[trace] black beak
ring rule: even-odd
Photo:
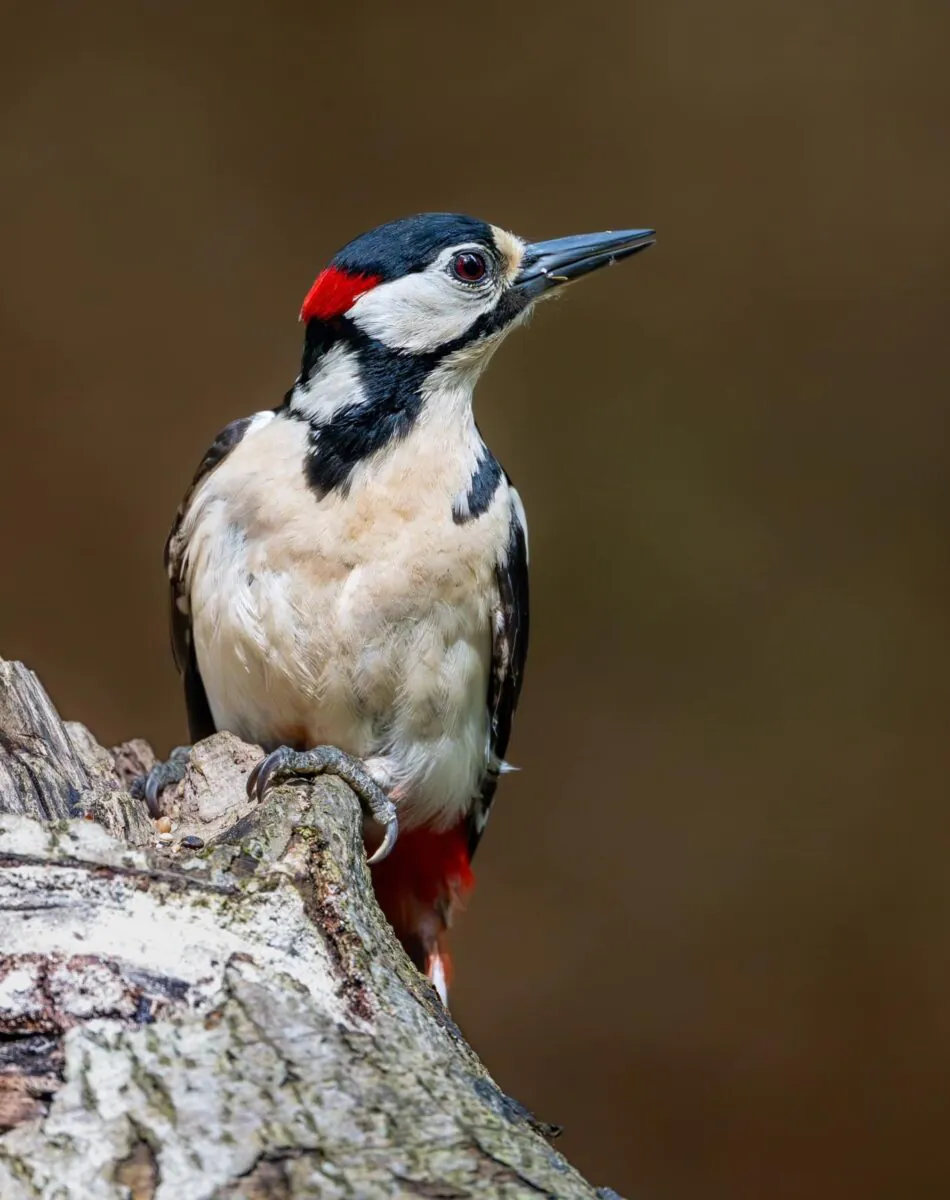
[[[551,288],[574,280],[587,273],[639,252],[655,242],[655,230],[639,229],[572,236],[529,244],[526,248],[520,270],[512,287],[528,299],[533,299]]]

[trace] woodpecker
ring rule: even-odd
[[[166,547],[174,657],[183,680],[190,734],[194,742],[222,729],[263,747],[265,756],[248,778],[249,795],[260,798],[276,778],[329,772],[344,777],[362,800],[374,887],[381,906],[409,955],[446,1000],[450,969],[445,937],[454,911],[474,884],[470,863],[489,816],[522,684],[528,643],[528,537],[518,491],[480,436],[472,406],[475,383],[505,336],[525,320],[535,303],[572,280],[651,246],[655,233],[641,228],[530,243],[492,224],[461,215],[435,213],[389,222],[350,241],[317,278],[299,310],[305,333],[300,373],[280,405],[228,424],[207,452],[177,513]],[[146,793],[153,806],[162,787],[183,774],[184,747],[147,778]]]

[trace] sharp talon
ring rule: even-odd
[[[256,785],[258,799],[263,800],[275,774],[283,768],[289,756],[288,752],[283,747],[267,756],[261,765]]]
[[[262,802],[275,775],[282,773],[293,774],[300,770],[301,775],[309,773],[297,763],[297,755],[288,747],[280,747],[267,755],[254,766],[249,774],[246,785],[247,794],[250,799]]]
[[[155,764],[144,778],[144,786],[142,790],[151,817],[160,817],[159,796],[163,789],[171,784],[179,783],[184,778],[190,749],[186,747],[175,747],[166,761]]]
[[[150,815],[154,816],[158,816],[158,798],[160,787],[160,782],[155,767],[147,773],[145,787],[145,798]]]
[[[369,865],[375,864],[386,858],[396,844],[399,828],[398,817],[395,813],[386,824],[384,837],[380,845],[367,860]]]
[[[256,799],[256,786],[262,765],[266,760],[266,756],[253,767],[248,776],[246,783],[246,793],[249,799]]]

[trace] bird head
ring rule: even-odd
[[[346,244],[316,280],[303,302],[300,317],[307,325],[307,343],[313,360],[339,340],[373,345],[397,355],[421,357],[428,364],[479,371],[504,336],[525,317],[536,302],[583,275],[645,249],[654,242],[653,230],[640,229],[582,235],[531,243],[493,225],[462,215],[431,212],[384,224]],[[308,374],[306,351],[303,375]]]

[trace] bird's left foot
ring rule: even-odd
[[[172,750],[167,761],[156,763],[145,775],[136,777],[132,783],[132,795],[145,798],[150,814],[153,818],[160,816],[159,796],[163,789],[171,785],[179,783],[184,777],[188,759],[191,750],[191,746],[179,746]]]
[[[390,853],[398,838],[398,820],[396,807],[369,774],[362,762],[332,746],[320,746],[307,751],[296,751],[288,747],[281,747],[269,754],[251,770],[247,782],[248,796],[262,801],[268,788],[276,779],[296,776],[308,778],[324,774],[336,775],[347,783],[360,799],[366,811],[385,830],[383,840],[368,860],[370,864],[380,861]]]

